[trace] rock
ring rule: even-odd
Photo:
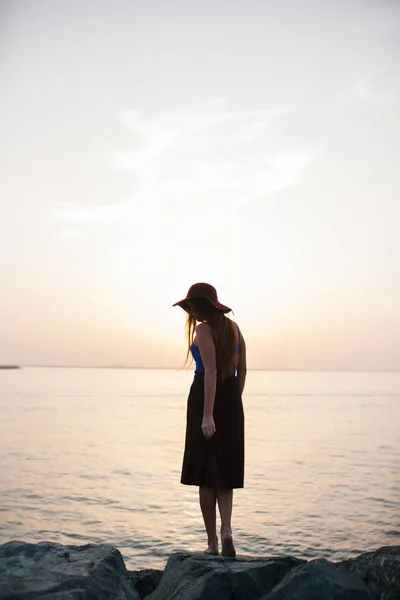
[[[260,600],[372,600],[371,593],[361,577],[356,574],[350,574],[344,566],[337,566],[324,559],[317,559],[291,570],[271,592],[263,596]]]
[[[374,599],[379,600],[400,600],[400,546],[391,546],[389,547],[383,547],[373,552],[364,553],[355,558],[341,562],[350,572],[359,574],[371,590]]]
[[[225,559],[199,554],[188,554],[178,553],[171,556],[168,561],[162,578],[158,587],[146,600],[211,600],[256,600],[269,591],[281,581],[288,571],[306,561],[290,557],[267,559],[247,558]]]
[[[139,594],[142,599],[149,595],[156,589],[159,584],[163,574],[163,571],[154,569],[146,569],[138,571],[128,571],[128,576],[130,580]]]
[[[48,542],[33,544],[21,542],[10,542],[0,546],[0,600],[142,600],[277,600],[400,600],[400,547],[387,547],[335,564],[324,559],[318,559],[309,562],[289,556],[273,558],[240,557],[229,559],[198,554],[176,553],[169,558],[164,572],[153,569],[127,572],[120,552],[109,545],[65,546]]]
[[[120,552],[109,545],[65,546],[49,542],[34,544],[13,541],[0,546],[0,600],[140,600],[140,596],[130,581]]]

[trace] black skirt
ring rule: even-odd
[[[181,484],[188,485],[205,486],[220,489],[244,488],[244,416],[242,400],[236,376],[232,376],[217,384],[214,408],[214,417],[216,432],[210,440],[205,437],[201,429],[203,416],[204,400],[204,374],[195,374],[187,402],[187,414],[186,435],[181,480]]]

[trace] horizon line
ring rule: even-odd
[[[60,364],[56,365],[40,364],[21,364],[19,365],[14,365],[23,368],[50,368],[93,369],[124,370],[156,370],[179,371],[192,371],[184,367],[142,367],[119,365],[70,365]],[[399,373],[400,369],[381,369],[377,368],[373,369],[367,368],[336,368],[332,367],[326,368],[305,368],[287,367],[273,368],[266,367],[262,368],[247,368],[247,371],[276,372],[356,372],[395,373]]]

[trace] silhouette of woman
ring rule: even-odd
[[[218,555],[218,541],[216,527],[216,504],[218,504],[221,521],[222,556],[236,556],[231,525],[233,497],[233,489],[244,487],[244,417],[242,397],[246,376],[246,345],[238,325],[225,315],[232,310],[219,302],[215,288],[207,283],[197,283],[191,286],[185,298],[173,305],[182,307],[187,312],[187,335],[188,341],[187,362],[191,353],[196,365],[194,379],[190,389],[187,404],[186,436],[181,479],[181,484],[198,486],[200,504],[208,539],[208,546],[204,553]]]

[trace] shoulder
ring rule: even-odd
[[[199,344],[213,340],[212,330],[209,324],[205,322],[203,322],[196,327],[196,337],[198,340]]]
[[[245,344],[245,342],[242,331],[237,322],[236,321],[232,321],[232,325],[234,329],[239,345]]]
[[[204,336],[207,336],[212,335],[212,330],[209,324],[205,322],[203,322],[196,326],[196,335]]]
[[[238,324],[235,320],[231,319],[228,317],[226,318],[228,318],[230,322],[232,327],[238,331],[240,331],[239,325]]]
[[[230,320],[231,326],[236,335],[240,338],[242,337],[241,329],[240,328],[237,322],[231,319]]]

